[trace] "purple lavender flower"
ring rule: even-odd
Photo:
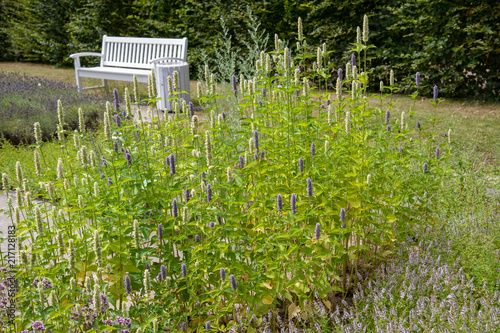
[[[123,110],[121,114],[123,119],[126,119],[126,112],[127,114],[126,110]]]
[[[45,330],[45,328],[43,322],[39,321],[35,321],[31,323],[31,325],[34,331],[41,331]]]
[[[262,99],[261,101],[260,99],[258,103],[261,108],[263,105]]]
[[[200,237],[197,233],[195,236],[195,240],[198,244],[200,241]]]
[[[120,115],[116,115],[115,120],[117,126],[120,127],[121,127],[121,119]]]
[[[108,166],[106,159],[105,161],[105,156],[102,156],[101,161],[102,165],[104,166]]]
[[[417,122],[417,129],[421,129],[421,123],[419,122]]]
[[[230,283],[233,290],[236,290],[237,289],[237,285],[236,280],[234,276],[235,275],[230,275]]]
[[[341,208],[340,213],[340,218],[341,222],[345,222],[345,217],[346,213],[344,208]]]
[[[115,88],[113,91],[114,102],[115,112],[118,112],[120,107],[119,102],[119,94],[117,89]]]
[[[261,160],[264,160],[265,156],[265,151],[261,151],[261,157],[260,155]]]
[[[390,112],[388,109],[385,114],[385,120],[386,124],[388,124],[390,119]]]
[[[240,168],[244,168],[244,158],[243,156],[239,156],[239,164]]]
[[[254,160],[257,161],[259,160],[259,155],[260,154],[256,153],[254,155]]]
[[[343,70],[344,69],[340,68],[338,70],[338,78],[341,80],[339,81],[343,81]]]
[[[438,87],[436,84],[433,88],[433,96],[434,102],[436,102],[438,98]]]
[[[178,211],[177,200],[174,198],[172,202],[172,216],[174,217],[178,217]]]
[[[304,161],[302,157],[300,157],[299,160],[299,170],[303,175],[304,169]]]
[[[279,78],[276,78],[274,81],[275,84],[278,85],[279,85]],[[279,76],[279,74],[277,73],[275,73],[275,76]]]
[[[182,263],[181,266],[182,273],[182,277],[186,277],[187,275],[187,269],[185,263]]]
[[[126,275],[124,279],[124,283],[126,291],[130,294],[132,291],[131,282],[129,276],[130,275]]]
[[[237,96],[237,80],[235,75],[232,75],[232,86],[234,95]]]
[[[293,194],[291,196],[291,212],[294,214],[296,214],[296,196],[297,195]]]
[[[307,195],[310,197],[312,197],[313,193],[313,190],[311,178],[308,178],[307,181]]]
[[[315,239],[318,240],[319,240],[319,239],[321,235],[321,228],[320,223],[317,223],[315,229]]]
[[[191,102],[189,102],[189,108],[190,120],[192,120],[192,118],[194,115],[194,104]]]
[[[187,324],[186,322],[182,322],[180,325],[180,329],[182,332],[186,332],[186,328]]]
[[[423,172],[424,174],[427,173],[428,168],[428,164],[426,163],[424,163],[423,168]]]
[[[416,85],[417,89],[419,88],[420,84],[420,73],[418,72],[416,72],[415,81],[416,79]]]
[[[391,130],[391,126],[389,125],[387,125],[387,132],[390,132]]]
[[[259,152],[259,135],[258,131],[254,131],[254,143],[256,151]]]
[[[402,147],[399,148],[399,153],[403,153],[403,151],[404,151]]]
[[[119,147],[118,141],[114,141],[113,146],[115,154],[116,153],[118,153]]]
[[[103,174],[102,173],[100,178],[103,179],[105,178],[105,175]]]
[[[277,208],[280,213],[283,209],[283,205],[282,198],[281,194],[278,194],[276,197],[277,204]]]
[[[201,174],[201,178],[203,179],[206,178],[206,172],[202,172]]]
[[[175,157],[173,153],[170,156],[170,164],[171,176],[175,175],[176,171],[175,162]]]
[[[448,137],[448,133],[446,131],[444,134],[444,137]]]
[[[220,276],[222,281],[224,281],[226,277],[226,273],[224,268],[221,268],[220,271]]]
[[[168,166],[170,166],[170,158],[168,155],[165,159],[165,164]]]
[[[398,129],[397,133],[399,133],[397,134],[401,133],[401,130]]]
[[[441,148],[437,147],[435,153],[436,159],[439,159],[440,149]]]
[[[262,97],[265,98],[266,96],[266,89],[264,88],[262,88],[261,93]]]
[[[162,224],[158,224],[157,230],[157,234],[160,241],[163,239],[163,226]]]
[[[150,265],[151,264],[147,263],[145,265],[146,270],[149,270],[150,272]]]
[[[210,222],[209,225],[210,230],[211,229],[215,227],[215,222]]]
[[[112,177],[109,177],[108,180],[108,185],[112,185],[113,184],[112,181]]]
[[[223,120],[226,120],[227,116],[225,112],[222,112],[222,116]]]
[[[212,322],[208,321],[205,323],[205,327],[206,331],[210,331],[211,329],[211,323]]]
[[[190,192],[187,186],[184,193],[186,201],[186,203],[189,202],[190,198]]]
[[[130,165],[132,165],[132,158],[131,154],[127,152],[125,155],[125,159],[127,160],[127,164]]]
[[[356,57],[354,53],[352,53],[351,58],[351,64],[352,66],[356,66]]]
[[[208,184],[207,187],[207,199],[208,203],[210,203],[212,199],[212,189],[210,184]]]
[[[160,270],[160,276],[161,280],[165,280],[166,278],[166,269],[165,265],[161,265]]]
[[[328,107],[331,103],[330,99],[328,99],[326,103],[326,104]]]
[[[314,141],[311,145],[310,150],[312,158],[313,157],[315,156],[316,152],[315,144]]]

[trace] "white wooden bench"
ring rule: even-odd
[[[148,82],[148,77],[151,73],[153,60],[161,58],[172,58],[187,61],[187,38],[177,39],[123,37],[111,37],[104,35],[102,43],[102,49],[101,53],[89,52],[77,53],[69,56],[74,59],[75,72],[77,87],[80,92],[84,89],[99,88],[95,87],[83,88],[82,81],[82,77],[102,79],[103,85],[98,87],[106,87],[106,80],[133,81],[133,75],[136,74],[138,82]],[[84,56],[97,56],[101,58],[100,67],[81,67],[80,60]]]

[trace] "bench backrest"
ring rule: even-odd
[[[167,57],[180,58],[187,62],[187,38],[177,39],[151,38],[121,37],[111,37],[103,35],[101,66],[124,67],[150,69],[151,65],[149,61],[156,58]]]

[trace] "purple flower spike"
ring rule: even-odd
[[[343,81],[343,70],[344,69],[340,68],[338,70],[338,78],[341,80],[339,81]]]
[[[202,172],[201,174],[201,178],[206,178],[206,172]]]
[[[184,193],[186,201],[186,203],[189,202],[190,198],[190,192],[187,186]]]
[[[220,271],[220,276],[222,281],[224,281],[226,277],[226,273],[224,268],[221,268]]]
[[[313,192],[312,182],[310,178],[308,178],[307,181],[307,194],[310,198],[311,196],[312,198]]]
[[[109,177],[108,180],[108,185],[112,185],[113,184],[112,181],[112,177]]]
[[[330,99],[328,99],[326,104],[327,104],[328,107],[331,103]]]
[[[129,276],[130,275],[126,275],[124,279],[124,283],[126,291],[130,294],[132,291],[131,282]]]
[[[277,204],[277,208],[280,213],[283,209],[283,205],[282,198],[281,194],[278,194],[276,198]]]
[[[340,213],[340,218],[341,222],[345,222],[345,217],[346,213],[344,208],[341,208]]]
[[[118,141],[114,141],[113,146],[115,154],[116,153],[118,153],[119,148]]]
[[[391,126],[389,125],[387,125],[387,132],[390,132],[391,130]]]
[[[436,84],[433,88],[433,96],[434,102],[436,102],[438,98],[438,87]]]
[[[316,153],[316,149],[314,141],[311,145],[310,150],[312,158],[313,157],[314,157]]]
[[[319,239],[321,235],[321,228],[320,223],[317,223],[315,229],[315,239],[318,240],[319,240]]]
[[[198,244],[200,241],[200,237],[197,233],[195,236],[195,240]]]
[[[115,88],[113,91],[114,102],[115,112],[118,112],[120,107],[119,102],[119,94],[117,89]]]
[[[401,133],[402,132],[398,129],[397,133]]]
[[[420,84],[420,74],[421,73],[417,72],[415,77],[416,83],[417,90],[419,88]]]
[[[100,178],[103,179],[105,178],[105,175],[103,174],[102,173]]]
[[[293,194],[291,196],[291,212],[294,214],[296,214],[296,196],[297,195]]]
[[[302,157],[300,158],[299,159],[299,170],[303,175],[304,169],[304,161]]]
[[[255,131],[254,134],[254,143],[256,151],[259,152],[259,135],[258,131]]]
[[[41,331],[45,330],[45,328],[43,322],[39,321],[33,321],[31,324],[32,327],[34,331]]]
[[[441,148],[437,147],[435,153],[436,159],[439,159],[440,149]]]
[[[173,217],[178,217],[178,211],[177,200],[175,199],[173,199],[172,206],[172,213]]]
[[[240,168],[244,168],[244,158],[243,156],[239,156],[239,164]]]
[[[261,151],[261,157],[260,155],[262,161],[263,159],[264,161],[265,155],[265,151]]]
[[[192,118],[194,115],[194,104],[191,102],[189,102],[189,108],[190,116],[190,120],[192,120]]]
[[[146,270],[149,270],[150,272],[150,265],[151,264],[147,263],[145,265]]]
[[[168,155],[165,160],[166,165],[169,166],[170,166],[170,159]]]
[[[421,123],[419,122],[417,122],[417,128],[420,129],[421,129]]]
[[[225,112],[222,112],[222,116],[223,120],[226,120],[227,116]]]
[[[176,171],[175,162],[175,158],[173,152],[170,156],[170,164],[171,176],[175,175]]]
[[[264,88],[262,88],[261,93],[262,97],[265,98],[266,96],[266,89]]]
[[[235,75],[232,75],[232,86],[234,95],[237,96],[237,80]]]
[[[423,172],[424,174],[427,173],[428,168],[428,164],[426,163],[424,163],[423,168]]]
[[[260,101],[258,102],[260,107],[264,106],[263,105],[263,104],[262,100],[258,100]]]
[[[116,115],[115,121],[117,126],[120,127],[121,127],[121,119],[120,115]]]
[[[210,331],[211,329],[211,323],[212,322],[208,321],[205,323],[205,327],[206,331]]]
[[[448,137],[448,133],[446,131],[444,134],[444,137]]]
[[[165,280],[166,278],[166,268],[163,264],[162,266],[161,264],[160,273],[161,280]]]
[[[158,237],[161,241],[163,238],[163,226],[164,225],[160,224],[158,226],[157,235],[158,233]]]
[[[235,275],[230,275],[230,283],[233,290],[236,290],[237,289],[237,285],[236,280],[234,276]]]
[[[352,66],[356,66],[356,57],[354,53],[352,53],[351,58],[351,64]]]
[[[125,159],[127,160],[127,164],[130,165],[132,165],[132,158],[131,154],[127,152],[125,155]]]
[[[210,230],[211,229],[215,227],[215,222],[210,222],[209,225]]]
[[[256,153],[254,155],[254,160],[257,161],[259,160],[259,155],[260,154]]]
[[[207,187],[207,199],[208,203],[210,203],[212,199],[212,189],[210,184],[208,184]]]
[[[385,114],[385,120],[386,124],[388,124],[390,119],[390,112],[388,109]]]
[[[187,271],[185,263],[182,263],[181,266],[182,273],[182,277],[186,277],[187,275]]]

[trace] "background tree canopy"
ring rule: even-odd
[[[272,34],[276,33],[294,49],[297,36],[297,21],[300,16],[304,23],[304,33],[313,53],[319,44],[325,42],[331,52],[330,59],[336,67],[343,67],[350,56],[349,50],[356,37],[354,26],[361,25],[364,13],[370,17],[370,42],[378,48],[371,49],[372,87],[376,87],[379,80],[385,80],[389,70],[394,68],[399,87],[403,90],[411,89],[414,73],[419,71],[429,86],[436,84],[440,87],[440,94],[449,97],[477,97],[498,99],[500,94],[500,39],[499,35],[500,15],[500,2],[493,0],[411,0],[402,2],[390,0],[375,1],[371,0],[242,0],[235,2],[228,0],[148,0],[3,0],[0,4],[0,60],[30,61],[69,66],[73,63],[68,55],[75,52],[101,50],[101,35],[180,38],[186,36],[189,40],[189,61],[195,70],[205,62],[215,66],[216,54],[229,45],[241,56],[249,56],[262,46],[271,51],[274,43],[264,43],[260,37],[260,44],[256,46],[249,31],[257,24],[249,19],[249,9],[260,24],[259,30]],[[247,64],[235,63],[235,72],[248,74]],[[221,39],[221,18],[227,29],[226,39]]]

